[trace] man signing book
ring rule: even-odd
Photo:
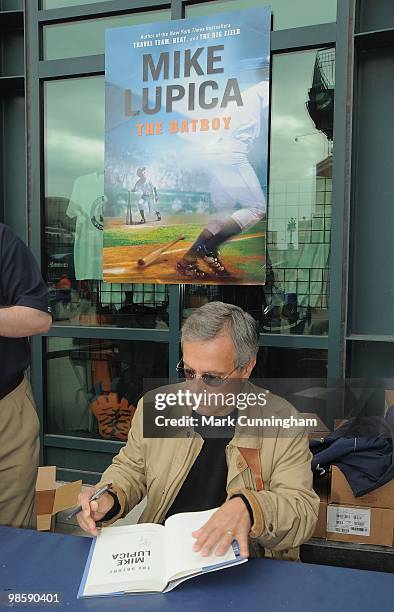
[[[239,542],[241,556],[267,556],[282,559],[299,559],[299,546],[312,536],[318,515],[319,499],[312,487],[311,456],[305,431],[287,429],[285,435],[279,426],[268,432],[263,428],[252,428],[247,435],[235,423],[241,411],[219,402],[215,405],[201,405],[188,413],[195,418],[193,427],[186,427],[182,436],[178,427],[172,437],[143,437],[143,406],[151,392],[139,401],[128,437],[127,443],[115,457],[97,485],[83,492],[79,499],[82,509],[77,516],[79,526],[91,535],[97,535],[99,526],[106,526],[123,517],[146,496],[147,502],[139,522],[163,523],[171,514],[219,508],[205,524],[191,535],[195,538],[194,549],[205,556],[214,552],[219,556],[225,553],[235,538]],[[194,311],[182,327],[182,344],[183,358],[177,368],[186,382],[161,388],[169,392],[186,388],[194,390],[218,392],[236,385],[253,396],[262,391],[248,380],[255,365],[258,348],[258,323],[238,306],[217,302],[210,302]],[[284,399],[268,392],[267,401],[261,413],[286,417],[297,415],[297,411]],[[201,427],[203,415],[227,420],[218,435],[212,436],[212,427]],[[111,482],[111,489],[96,501],[88,501],[93,492]],[[171,408],[170,414],[179,414],[179,405]]]

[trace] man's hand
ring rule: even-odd
[[[197,539],[193,546],[193,551],[200,551],[202,556],[209,556],[214,550],[217,556],[224,555],[235,538],[239,542],[241,556],[245,557],[249,557],[248,541],[248,537],[251,527],[251,523],[249,513],[245,504],[241,498],[235,498],[227,501],[216,511],[203,527],[196,531],[192,532],[192,536]]]
[[[80,527],[85,531],[91,535],[96,536],[98,535],[98,530],[96,526],[96,521],[100,521],[114,505],[114,499],[109,493],[105,493],[97,500],[89,502],[90,498],[97,489],[98,488],[90,487],[78,495],[78,503],[82,506],[82,510],[77,515],[77,520]]]

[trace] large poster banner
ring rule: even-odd
[[[103,275],[105,280],[115,282],[265,284],[266,200],[269,102],[270,8],[262,7],[212,16],[110,29],[106,33],[106,117]]]

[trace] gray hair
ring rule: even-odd
[[[206,304],[195,310],[188,318],[183,325],[181,341],[201,341],[213,339],[220,334],[224,330],[228,332],[234,345],[236,355],[234,364],[237,369],[245,367],[256,355],[258,351],[259,332],[259,328],[258,324],[253,317],[238,306],[217,301],[213,301]]]

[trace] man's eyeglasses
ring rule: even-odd
[[[201,379],[207,386],[217,387],[223,384],[231,375],[237,368],[236,366],[231,372],[226,375],[220,375],[208,373],[202,373],[201,375],[197,375],[196,371],[184,365],[182,358],[178,364],[177,363],[176,369],[182,378],[189,380]]]

